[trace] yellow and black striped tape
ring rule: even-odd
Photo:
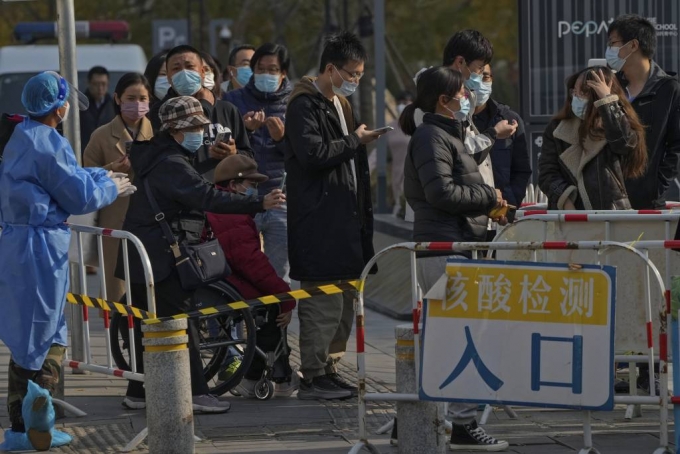
[[[238,301],[234,302],[189,312],[167,317],[162,317],[154,319],[145,319],[142,323],[149,324],[155,324],[167,321],[188,318],[194,318],[203,316],[229,312],[233,310],[238,310],[256,307],[261,305],[278,304],[291,298],[297,300],[310,298],[315,296],[336,294],[358,289],[359,285],[359,281],[348,281],[337,284],[333,284],[297,290],[279,294],[266,296],[244,301]]]
[[[156,318],[153,313],[120,303],[87,296],[68,293],[66,298],[69,303],[87,306],[93,308],[100,308],[106,311],[116,312],[126,316],[131,315],[136,318],[143,320],[145,324],[155,324],[171,320],[200,317],[201,316],[212,315],[264,305],[277,304],[290,299],[300,300],[322,295],[336,294],[359,289],[359,281],[356,280],[291,291],[286,293],[264,296],[249,300],[239,301],[166,317]]]
[[[125,315],[132,315],[133,317],[145,320],[148,319],[155,319],[155,314],[135,307],[126,305],[118,302],[109,301],[84,295],[69,293],[67,293],[67,302],[74,304],[87,306],[93,308],[99,308],[106,311],[115,312]]]

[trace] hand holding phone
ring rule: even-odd
[[[395,129],[391,126],[386,126],[381,128],[373,130],[373,132],[377,133],[378,134],[383,134],[391,131]]]
[[[231,138],[231,131],[226,131],[224,132],[219,132],[216,137],[215,139],[215,143],[225,142],[229,142]]]

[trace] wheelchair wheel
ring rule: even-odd
[[[270,400],[274,393],[274,385],[272,381],[264,378],[259,380],[256,384],[254,389],[255,397],[259,400]]]
[[[250,310],[243,309],[199,318],[199,344],[204,374],[209,386],[211,394],[222,395],[236,386],[250,366],[255,354],[256,326]],[[115,312],[111,317],[110,334],[112,355],[117,367],[123,370],[131,370],[129,364],[129,335],[127,317]],[[241,300],[240,294],[228,282],[218,282],[196,291],[194,295],[194,303],[196,307],[211,307]],[[240,361],[239,367],[234,367],[227,379],[220,379],[221,372],[228,367],[228,358],[234,358]],[[121,302],[125,301],[124,296]]]

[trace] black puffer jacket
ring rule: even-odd
[[[463,127],[460,122],[435,114],[425,113],[422,124],[417,128],[410,141],[404,171],[405,176],[404,187],[405,197],[415,213],[414,241],[485,241],[488,219],[487,213],[496,205],[496,193],[494,188],[485,184],[473,157],[467,153],[463,144]]]
[[[576,209],[595,210],[619,210],[631,208],[624,182],[621,161],[634,150],[637,144],[637,135],[631,129],[627,118],[616,95],[611,95],[594,103],[604,123],[605,139],[597,141],[587,138],[582,147],[579,143],[579,127],[582,121],[577,118],[551,122],[544,132],[542,149],[538,164],[540,189],[548,196],[550,209],[563,209],[567,200],[572,200]]]
[[[285,166],[287,174],[288,232],[288,249],[291,268],[290,275],[295,280],[320,281],[351,279],[358,278],[366,264],[374,256],[373,242],[373,218],[370,187],[370,179],[366,149],[354,131],[357,123],[349,103],[345,98],[339,97],[349,134],[345,136],[334,104],[318,91],[310,78],[304,77],[293,89],[286,114],[286,136],[287,143]],[[355,188],[351,162],[353,158],[357,183]]]
[[[642,177],[625,181],[631,204],[634,209],[665,208],[665,193],[678,173],[678,157],[680,153],[680,85],[675,74],[668,74],[661,69],[656,62],[652,61],[651,73],[641,93],[633,100],[632,104],[645,128],[648,153],[649,158],[646,172]],[[623,72],[619,71],[617,75],[624,88],[629,83],[625,80]]]
[[[174,268],[175,259],[164,236],[160,225],[154,218],[155,214],[147,198],[144,179],[148,179],[155,199],[167,222],[172,226],[182,212],[186,212],[191,210],[218,213],[251,214],[263,211],[263,196],[244,196],[220,190],[199,175],[191,164],[190,155],[166,132],[161,132],[148,141],[133,143],[130,154],[130,160],[136,176],[134,181],[137,191],[132,195],[123,228],[135,235],[142,241],[151,262],[155,283],[160,282],[169,276]],[[146,283],[140,259],[134,247],[129,247],[131,282],[137,284]],[[122,250],[119,255],[116,273],[117,277],[124,279]]]

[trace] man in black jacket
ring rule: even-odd
[[[656,31],[654,25],[644,18],[637,15],[622,15],[609,25],[608,47],[606,53],[607,61],[610,67],[618,72],[619,81],[626,89],[630,100],[641,121],[646,127],[646,142],[648,150],[648,167],[645,175],[637,179],[625,181],[630,203],[634,209],[652,209],[665,207],[666,191],[677,175],[678,157],[680,150],[680,85],[675,76],[667,74],[652,60],[656,46]]]
[[[167,77],[171,87],[162,102],[156,103],[148,114],[155,133],[162,127],[159,115],[159,110],[162,104],[169,99],[179,96],[191,96],[199,100],[206,116],[210,119],[211,123],[205,126],[204,133],[203,145],[197,152],[193,162],[197,171],[212,182],[215,167],[225,157],[238,153],[254,159],[254,156],[243,119],[237,108],[231,103],[216,99],[210,90],[203,87],[204,67],[199,51],[189,45],[180,45],[170,50],[166,57]],[[216,140],[221,132],[227,134],[221,142]]]
[[[477,106],[474,110],[473,120],[476,127],[479,131],[484,131],[504,120],[518,126],[514,135],[504,139],[497,139],[490,153],[495,187],[501,190],[504,199],[508,204],[519,207],[525,197],[527,185],[532,173],[525,133],[524,123],[520,116],[506,105],[491,98],[493,78],[492,68],[488,64],[484,66],[482,83],[488,87],[488,92],[477,95]]]
[[[285,131],[288,144],[285,157],[285,166],[287,173],[289,259],[291,278],[301,281],[302,289],[359,277],[365,265],[374,254],[372,243],[373,223],[368,164],[365,145],[380,136],[377,132],[366,130],[365,125],[359,125],[346,98],[355,91],[363,74],[366,52],[359,39],[351,33],[345,32],[328,40],[321,57],[319,77],[303,78],[291,94],[286,115]],[[335,364],[344,353],[351,330],[354,314],[352,293],[316,297],[299,302],[301,370],[304,377],[298,393],[299,399],[327,399],[346,398],[357,392],[356,388],[342,379],[336,372]]]
[[[108,92],[109,84],[109,74],[106,68],[99,66],[95,66],[90,69],[88,73],[88,86],[85,93],[89,101],[89,106],[87,110],[81,113],[81,149],[84,150],[88,143],[93,132],[99,127],[112,121],[116,115],[113,98]]]

